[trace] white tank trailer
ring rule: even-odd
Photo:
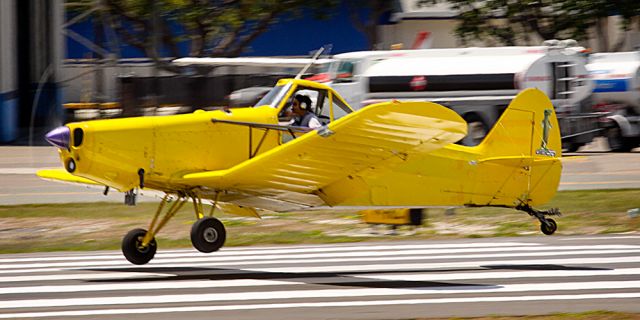
[[[595,84],[593,95],[594,108],[608,114],[600,121],[612,151],[629,151],[640,144],[640,52],[635,52],[597,53],[590,55],[587,67]]]
[[[469,123],[469,134],[463,144],[474,145],[479,143],[515,95],[525,88],[537,88],[543,91],[551,98],[559,118],[564,148],[573,151],[592,140],[598,133],[597,115],[591,111],[590,97],[593,85],[586,67],[586,60],[580,51],[584,48],[570,46],[571,42],[554,41],[542,46],[445,49],[425,50],[420,57],[405,57],[386,59],[371,66],[363,75],[363,83],[366,89],[364,105],[383,100],[393,99],[434,101],[447,106],[461,114]]]

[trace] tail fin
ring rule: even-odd
[[[537,89],[526,89],[515,97],[483,141],[478,147],[486,157],[508,157],[512,156],[527,157],[546,157],[557,158],[561,157],[561,137],[558,123],[552,103],[544,93]]]
[[[481,155],[479,163],[484,169],[478,179],[485,182],[492,181],[500,186],[490,197],[483,201],[491,205],[505,205],[510,206],[527,205],[532,206],[547,203],[555,194],[559,185],[562,168],[560,159],[561,155],[561,137],[558,123],[552,103],[544,93],[537,89],[527,89],[518,94],[512,101],[481,144],[476,147]]]

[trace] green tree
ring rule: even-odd
[[[616,14],[622,16],[622,31],[629,31],[632,23],[640,14],[640,1],[634,0],[537,0],[523,1],[501,0],[449,0],[453,9],[459,12],[460,23],[456,29],[456,34],[463,43],[473,40],[484,40],[491,39],[505,45],[530,44],[531,40],[529,34],[536,34],[543,39],[572,38],[578,40],[584,40],[588,38],[588,29],[595,26],[600,39],[607,36],[602,27],[602,20],[611,15]],[[434,2],[433,0],[418,0],[421,6],[427,6]],[[619,42],[612,48],[606,49],[621,49],[625,42]]]
[[[384,14],[392,10],[394,1],[388,0],[348,0],[346,1],[352,23],[356,29],[364,34],[367,40],[369,49],[374,50],[379,42],[378,24]]]

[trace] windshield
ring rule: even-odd
[[[340,65],[338,67],[337,73],[339,74],[344,73],[348,73],[352,74],[353,72],[354,66],[354,62],[350,61],[342,61]]]
[[[337,82],[350,82],[353,78],[354,73],[355,61],[349,60],[341,60],[337,66],[333,75],[332,73],[333,80]]]
[[[261,106],[268,105],[274,108],[277,108],[280,102],[289,90],[293,83],[290,82],[284,85],[280,85],[276,86],[269,91],[264,97],[253,106]]]
[[[328,73],[330,72],[330,68],[332,63],[321,63],[323,64],[318,64],[315,69],[316,73]]]

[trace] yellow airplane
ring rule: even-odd
[[[466,135],[468,125],[456,112],[435,103],[393,101],[371,105],[354,112],[334,90],[324,84],[296,79],[282,79],[255,107],[212,111],[198,111],[184,115],[114,119],[71,123],[47,133],[47,140],[58,148],[64,169],[40,170],[37,175],[46,179],[106,186],[126,193],[125,202],[133,204],[138,189],[152,189],[163,193],[164,197],[147,229],[133,229],[122,240],[123,255],[133,264],[145,264],[152,259],[157,249],[155,236],[186,202],[192,200],[197,220],[191,228],[192,245],[201,252],[213,252],[222,247],[226,238],[225,227],[213,214],[216,207],[230,214],[259,216],[257,209],[283,211],[317,208],[420,208],[434,206],[486,206],[516,208],[540,220],[542,233],[553,234],[557,227],[555,222],[545,216],[559,214],[556,208],[546,211],[532,209],[547,202],[555,195],[561,175],[561,144],[558,124],[551,101],[539,90],[527,89],[515,97],[494,127],[480,145],[471,147],[454,144]],[[281,122],[293,96],[302,92],[313,100],[310,110],[316,113],[323,125],[313,130]],[[212,202],[211,212],[205,216],[202,199]]]

